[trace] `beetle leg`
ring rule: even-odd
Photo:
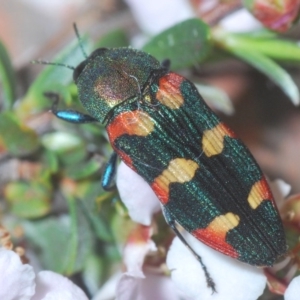
[[[207,268],[203,262],[201,256],[198,255],[194,250],[188,243],[178,229],[176,225],[175,219],[174,219],[164,207],[162,207],[162,209],[165,219],[167,223],[173,230],[177,236],[182,242],[192,253],[200,263],[201,266],[205,275],[208,287],[210,287],[211,288],[213,293],[216,292],[216,286],[207,269]]]
[[[73,123],[81,124],[82,123],[86,123],[97,122],[97,120],[89,115],[73,110],[58,110],[57,108],[60,98],[60,97],[57,93],[51,92],[47,92],[43,94],[49,98],[53,100],[54,100],[54,102],[51,109],[52,113],[57,117],[68,122]]]
[[[111,155],[111,156],[106,165],[103,173],[101,183],[104,190],[108,191],[115,187],[115,177],[116,173],[117,157],[118,157],[116,152],[114,151]]]

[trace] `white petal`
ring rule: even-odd
[[[145,299],[154,300],[152,299],[167,300],[177,300],[181,299],[179,296],[179,292],[170,277],[165,276],[161,275],[153,274],[149,272],[145,272],[146,278],[145,280],[141,280],[141,289],[142,293],[145,297]]]
[[[14,252],[0,247],[0,299],[11,300],[29,300],[34,293],[35,287],[35,275],[32,266],[26,264],[22,264],[19,256]]]
[[[143,264],[146,256],[149,252],[152,252],[157,250],[155,243],[151,240],[152,232],[152,228],[147,226],[140,225],[136,225],[136,227],[131,233],[125,246],[123,253],[123,261],[126,267],[127,273],[134,277],[138,277],[143,278],[144,276],[142,269]]]
[[[282,209],[280,208],[284,205],[285,199],[285,197],[290,193],[291,189],[291,185],[280,179],[277,179],[269,183],[270,187],[277,205],[278,209]]]
[[[139,278],[134,276],[132,276],[129,274],[124,273],[121,278],[117,286],[116,293],[116,300],[130,300],[134,299],[139,300],[146,300],[142,298],[141,299],[139,291],[140,286],[139,288],[140,283],[143,278]]]
[[[123,274],[121,279],[117,288],[117,300],[155,300],[177,300],[181,299],[174,284],[169,277],[150,273],[146,271],[146,278],[141,278],[133,277],[127,274]]]
[[[221,300],[227,299],[234,300],[256,300],[262,294],[266,284],[266,279],[262,270],[245,264],[219,253],[203,244],[187,233],[186,239],[191,246],[201,257],[216,285],[217,293],[212,294],[211,289],[207,287],[205,276],[199,262],[195,258],[192,254],[182,243],[176,236],[167,255],[167,263],[168,267],[171,271],[171,276],[178,288],[185,294],[188,299],[197,299],[202,300],[206,299]]]
[[[124,264],[126,265],[127,269],[127,274],[129,274],[132,276],[139,277],[143,278],[142,268],[145,257],[149,251],[155,251],[156,247],[153,241],[150,240],[147,244],[130,244],[125,247],[123,255]]]
[[[151,224],[153,214],[160,210],[160,203],[157,197],[146,181],[140,176],[135,172],[128,167],[125,163],[121,162],[118,168],[116,182],[121,198],[128,210],[128,212],[132,220],[138,223],[148,226]]]
[[[69,300],[73,299],[80,300],[88,300],[88,299],[82,290],[71,281],[67,278],[59,274],[55,273],[51,271],[41,271],[37,276],[36,285],[37,283],[36,289],[36,293],[32,299],[33,300]]]
[[[232,32],[247,32],[257,30],[262,28],[262,26],[260,22],[255,19],[249,11],[245,9],[241,9],[235,12],[234,12],[227,17],[224,18],[219,24],[225,29]]]
[[[300,294],[300,276],[297,276],[292,280],[287,289],[285,292],[284,297],[285,300],[299,300]]]
[[[92,299],[93,300],[108,300],[115,299],[116,292],[118,283],[119,283],[122,274],[120,273],[122,272],[118,272],[114,274],[104,283],[104,284]]]
[[[141,28],[144,32],[152,34],[156,34],[165,29],[179,22],[194,16],[194,13],[191,8],[187,1],[183,0],[153,0],[149,1],[133,0],[126,0],[137,22]]]

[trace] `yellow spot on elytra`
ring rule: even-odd
[[[224,145],[224,137],[227,136],[234,137],[234,134],[227,127],[227,126],[222,123],[221,123],[211,129],[203,131],[202,144],[202,146],[203,150],[207,157],[211,157],[211,156],[219,154],[223,151]]]
[[[170,94],[170,91],[160,90],[157,92],[157,100],[162,104],[172,109],[178,109],[184,102],[184,100],[181,94],[180,93]]]
[[[247,200],[249,204],[252,209],[256,209],[261,203],[262,201],[267,200],[271,200],[272,198],[272,196],[268,186],[264,178],[254,184],[251,189]]]
[[[206,244],[223,253],[232,257],[237,258],[239,255],[233,246],[226,241],[227,232],[239,225],[240,219],[238,215],[228,212],[228,213],[216,217],[210,222],[206,228],[199,228],[192,232],[195,237]]]
[[[193,179],[196,171],[200,167],[197,163],[192,160],[187,159],[183,158],[177,158],[169,162],[168,167],[153,181],[152,187],[157,193],[160,197],[161,201],[165,204],[168,200],[169,190],[169,185],[172,183],[184,183],[189,181]]]
[[[223,234],[225,234],[230,230],[238,226],[240,220],[239,216],[230,212],[223,215],[217,216],[208,226],[210,229],[212,231],[219,235],[222,233]]]
[[[129,128],[130,126],[134,127],[134,130],[133,131],[135,135],[142,136],[146,136],[151,133],[154,129],[154,123],[151,117],[147,114],[141,111],[136,111],[134,118],[131,119],[128,123]],[[132,120],[132,126],[131,123],[130,123]]]

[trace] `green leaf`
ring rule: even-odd
[[[112,242],[112,233],[110,232],[108,223],[111,217],[112,211],[115,212],[110,202],[117,192],[107,192],[102,190],[100,179],[95,181],[87,180],[77,183],[76,188],[76,197],[77,197],[83,200],[79,202],[82,207],[83,212],[85,213],[87,218],[90,222],[96,236],[101,240],[108,242]],[[107,203],[107,207],[103,207],[104,204],[102,202],[102,207],[100,210],[96,205],[96,199],[99,197],[104,197],[103,201],[109,202]]]
[[[273,60],[258,52],[255,52],[251,49],[247,50],[243,49],[243,50],[235,48],[231,48],[230,51],[238,57],[245,61],[263,73],[276,83],[291,100],[295,105],[299,105],[299,91],[297,86],[290,75],[280,66],[275,62]]]
[[[30,154],[36,151],[40,146],[39,139],[35,131],[17,121],[13,113],[8,111],[0,113],[0,149],[7,151],[10,154],[14,156],[22,156]]]
[[[24,118],[31,114],[48,109],[52,104],[48,98],[44,96],[44,92],[49,91],[57,92],[64,97],[70,97],[69,85],[72,81],[73,71],[65,67],[53,65],[47,65],[33,83],[25,96],[15,110],[20,118]],[[77,39],[69,45],[51,61],[68,65],[75,67],[85,59]],[[83,47],[87,52],[91,51],[91,47],[85,36],[82,40]]]
[[[95,49],[104,47],[108,48],[125,47],[129,46],[129,40],[127,36],[125,31],[121,29],[116,29],[102,36],[99,42],[95,44]]]
[[[67,197],[69,207],[69,211],[71,219],[71,233],[69,243],[69,254],[66,260],[66,274],[70,275],[82,270],[84,267],[87,259],[90,254],[92,254],[93,242],[94,239],[92,234],[90,225],[81,206],[79,202],[81,201],[74,198],[70,196]]]
[[[267,56],[278,60],[287,61],[296,61],[300,62],[300,46],[298,42],[276,38],[257,38],[250,35],[249,36],[237,34],[228,33],[224,33],[224,36],[222,37],[222,41],[226,46],[228,48],[235,49],[237,48],[241,50],[248,51],[252,51],[259,52]]]
[[[51,188],[48,184],[44,184],[40,182],[30,181],[32,182],[14,182],[10,183],[6,186],[4,191],[5,197],[9,203],[11,207],[11,213],[19,217],[26,218],[38,218],[46,215],[50,211],[51,207],[50,203],[51,193],[52,192]]]
[[[53,152],[46,150],[43,153],[42,158],[44,167],[43,169],[43,173],[45,173],[45,176],[55,173],[58,171],[59,167],[58,161],[56,156]]]
[[[26,236],[33,245],[39,249],[40,259],[44,268],[60,273],[68,275],[71,275],[84,269],[84,268],[89,256],[93,254],[94,240],[89,224],[76,200],[71,198],[68,200],[70,212],[70,216],[65,215],[58,217],[53,217],[37,221],[31,222],[28,221],[23,223]]]
[[[16,99],[16,80],[15,75],[11,61],[8,53],[5,47],[0,40],[0,82],[2,85],[4,99],[3,106],[4,110],[6,110],[11,109],[11,108],[13,104]]]
[[[66,176],[74,180],[80,180],[88,177],[94,174],[98,171],[100,170],[101,165],[100,161],[97,161],[96,159],[92,159],[88,161],[83,161],[83,162],[79,164],[73,165],[68,166],[68,167],[66,171]]]
[[[151,54],[159,60],[171,59],[171,69],[178,69],[192,66],[204,60],[210,51],[211,46],[210,37],[210,29],[205,23],[198,19],[189,19],[170,28],[157,35],[144,46],[142,50]]]
[[[224,114],[231,115],[234,113],[234,108],[230,99],[226,93],[222,90],[216,87],[202,84],[195,84],[196,87],[201,95],[205,100],[208,105],[224,113]]]
[[[73,134],[65,132],[52,132],[54,133],[45,134],[42,138],[42,143],[46,149],[55,153],[64,164],[69,165],[74,165],[80,162],[85,159],[86,155],[87,155],[86,146],[80,136]]]
[[[105,275],[104,270],[105,272],[105,262],[106,264],[105,258],[95,254],[96,255],[93,255],[89,256],[84,269],[82,273],[82,276],[84,283],[88,289],[92,294],[96,294],[103,282],[102,281]]]

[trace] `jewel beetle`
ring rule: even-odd
[[[161,63],[152,56],[144,52],[130,48],[100,48],[96,50],[74,69],[73,78],[78,88],[79,99],[89,115],[70,110],[57,110],[58,96],[51,93],[47,95],[56,99],[52,112],[59,118],[74,123],[97,122],[105,124],[110,142],[116,154],[133,170],[143,177],[156,194],[161,202],[166,220],[181,240],[186,244],[199,260],[205,273],[208,285],[215,292],[215,285],[200,256],[193,251],[177,228],[178,224],[199,240],[216,250],[224,254],[254,266],[271,266],[287,249],[284,231],[271,191],[263,174],[250,152],[242,142],[215,114],[206,104],[192,82],[178,74],[170,71],[168,60]],[[108,186],[115,167],[109,165],[109,173],[104,181]]]

